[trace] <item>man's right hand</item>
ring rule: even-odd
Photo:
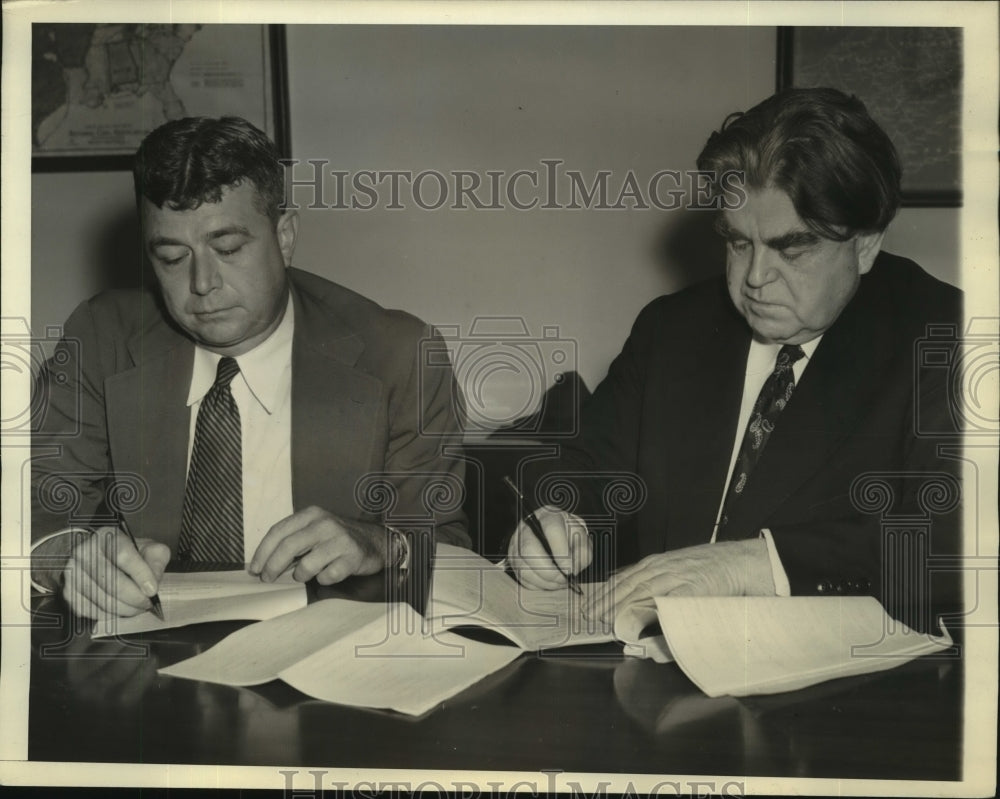
[[[101,527],[91,535],[84,537],[74,546],[64,569],[63,595],[76,615],[90,618],[133,616],[151,608],[150,597],[155,594],[171,554],[167,546],[149,539],[137,539],[138,551],[127,535],[113,527]]]
[[[592,562],[593,552],[589,534],[584,523],[574,516],[551,506],[544,506],[535,512],[555,559],[555,565],[525,521],[521,521],[511,539],[507,554],[507,562],[521,584],[531,589],[553,590],[565,587],[567,583],[566,575],[579,573]]]

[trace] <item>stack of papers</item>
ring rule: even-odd
[[[294,580],[290,572],[269,583],[262,582],[260,578],[243,571],[221,571],[217,572],[165,573],[157,588],[165,618],[161,620],[150,610],[132,617],[113,618],[97,621],[91,636],[97,638],[161,630],[201,622],[231,620],[259,620],[272,618],[306,606],[307,600],[305,585]]]
[[[890,618],[874,597],[667,597],[655,598],[659,621],[670,653],[687,676],[708,696],[766,694],[795,690],[836,678],[865,674],[894,668],[919,656],[942,653],[954,644],[946,631],[940,636],[918,633]]]

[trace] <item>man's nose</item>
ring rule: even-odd
[[[773,280],[775,275],[775,262],[776,254],[769,248],[765,246],[757,246],[754,250],[746,277],[747,284],[755,288],[765,285]]]
[[[193,253],[191,260],[191,292],[200,295],[206,294],[219,286],[219,274],[211,258],[201,257]]]

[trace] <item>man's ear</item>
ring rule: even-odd
[[[872,267],[875,259],[881,249],[882,242],[885,235],[885,230],[867,234],[860,234],[855,237],[855,245],[858,262],[859,274],[866,274]]]
[[[285,266],[290,267],[297,238],[298,228],[298,215],[296,210],[285,210],[279,218],[276,227],[276,233]]]

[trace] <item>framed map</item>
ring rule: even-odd
[[[960,206],[962,202],[961,171],[962,128],[961,123],[963,45],[962,28],[866,27],[784,27],[778,33],[778,88],[830,86],[858,96],[896,145],[903,167],[903,204],[909,206]]]
[[[32,171],[63,171],[131,169],[131,157],[146,134],[168,120],[190,116],[240,115],[270,135],[283,155],[289,157],[284,25],[247,25],[36,23],[32,24]]]

